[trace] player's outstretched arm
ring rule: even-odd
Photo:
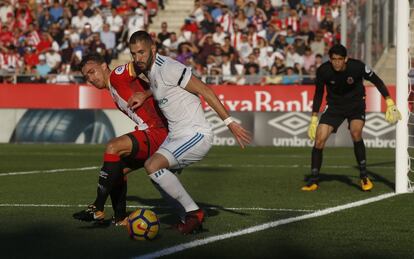
[[[146,92],[135,92],[128,100],[128,107],[134,110],[142,106],[146,99],[152,95],[152,92],[149,90],[144,91]]]
[[[216,111],[219,116],[225,123],[229,128],[232,133],[235,137],[241,147],[244,148],[246,144],[251,143],[252,138],[250,133],[239,124],[232,119],[225,108],[215,94],[210,88],[197,78],[192,75],[190,79],[185,88],[188,91],[195,94],[200,95],[204,98],[205,101],[209,104],[212,109]]]

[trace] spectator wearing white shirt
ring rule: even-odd
[[[299,63],[302,67],[303,63],[303,57],[296,52],[293,46],[289,45],[287,48],[286,54],[285,65],[288,67],[294,67],[295,63]]]
[[[122,32],[123,25],[123,21],[122,17],[118,14],[115,8],[111,8],[111,15],[107,16],[105,19],[105,23],[109,24],[110,28],[110,31],[114,32],[116,36],[117,41],[118,40]]]
[[[244,34],[244,32],[241,36],[241,40],[236,49],[238,50],[240,58],[240,63],[244,63],[248,61],[248,56],[252,53],[253,49],[248,40],[247,34]]]
[[[141,30],[145,30],[146,26],[146,22],[144,10],[140,8],[137,8],[128,18],[127,26],[128,30],[128,40],[134,32]]]
[[[101,14],[101,10],[98,8],[94,8],[93,13],[93,14],[89,19],[89,23],[91,24],[91,28],[93,32],[100,32],[102,29],[104,21],[102,16]]]
[[[6,23],[7,21],[7,16],[9,13],[13,14],[13,6],[3,1],[0,1],[0,20],[2,23]]]
[[[321,32],[317,32],[315,36],[315,40],[314,41],[310,43],[310,47],[315,55],[320,54],[320,55],[324,55],[325,47],[325,43],[323,39],[323,36]]]
[[[83,29],[85,25],[85,24],[89,23],[89,18],[85,16],[84,15],[83,11],[79,9],[76,16],[72,17],[71,22],[72,27],[74,28],[80,33]]]
[[[204,11],[202,6],[200,2],[200,0],[195,0],[194,3],[194,8],[192,12],[191,13],[192,16],[194,16],[197,23],[198,24],[200,24],[204,19]]]
[[[175,32],[171,32],[170,37],[162,42],[162,44],[165,48],[167,50],[167,54],[171,57],[175,58],[177,56],[178,46],[180,43]]]
[[[220,44],[222,47],[224,44],[224,40],[226,36],[227,38],[227,34],[228,33],[224,32],[223,27],[219,24],[217,24],[215,33],[213,33],[213,41],[216,43]]]
[[[61,64],[62,59],[60,54],[52,47],[52,49],[51,47],[45,55],[46,61],[46,62],[49,66],[51,69],[51,73],[57,73]]]

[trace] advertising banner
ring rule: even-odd
[[[77,143],[105,143],[112,138],[132,131],[135,125],[130,119],[116,109],[108,91],[99,90],[87,85],[19,84],[20,85],[0,85],[0,115],[2,119],[0,126],[0,142],[9,142],[24,143],[28,142]],[[211,86],[219,98],[230,111],[235,120],[240,123],[253,134],[253,145],[262,146],[313,147],[313,142],[308,139],[307,133],[311,112],[314,87],[310,86]],[[380,148],[395,147],[395,127],[385,122],[384,117],[385,105],[380,95],[375,87],[367,87],[367,107],[366,122],[363,133],[363,137],[367,147],[376,147]],[[232,134],[215,112],[203,102],[206,113],[206,118],[210,123],[215,134],[214,145],[222,145],[231,146],[238,145]],[[329,138],[326,146],[353,146],[346,120],[336,133]],[[395,87],[389,87],[392,97],[395,93]]]
[[[15,108],[74,109],[116,109],[110,96],[108,91],[104,90],[100,90],[88,85],[66,85],[44,84],[2,84],[0,87],[0,108]],[[231,111],[252,112],[273,112],[277,111],[284,112],[311,112],[313,102],[314,86],[285,85],[267,86],[232,86],[224,85],[222,86],[211,86],[214,91],[227,109]],[[367,100],[367,112],[384,112],[386,107],[377,89],[374,87],[366,86]],[[391,96],[395,96],[395,86],[388,86]],[[207,104],[203,102],[205,109],[208,109]]]

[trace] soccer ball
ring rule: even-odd
[[[159,231],[160,226],[158,218],[156,214],[152,210],[146,209],[138,209],[130,214],[127,219],[127,227],[129,235],[132,239],[139,240],[150,240],[154,239],[157,235]]]

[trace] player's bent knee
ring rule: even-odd
[[[107,144],[105,150],[106,153],[111,154],[118,154],[120,149],[119,147],[119,143],[115,140],[117,139],[111,139]]]
[[[120,137],[114,138],[109,141],[106,146],[105,152],[109,154],[123,155],[124,154],[130,152],[131,148],[131,146],[128,141],[130,141],[127,136],[122,136]]]
[[[362,132],[356,131],[351,131],[351,137],[353,141],[360,141],[362,138]]]
[[[149,158],[149,159],[145,161],[144,166],[145,169],[148,175],[152,174],[153,173],[158,170],[159,170],[158,168],[154,166],[154,163],[153,163],[151,158]]]
[[[145,161],[144,166],[145,169],[148,175],[157,171],[164,168],[169,168],[169,163],[167,159],[162,155],[158,153],[155,153],[154,155]]]
[[[315,145],[314,143],[315,148],[319,149],[323,149],[325,145],[325,141],[323,140],[315,140]]]

